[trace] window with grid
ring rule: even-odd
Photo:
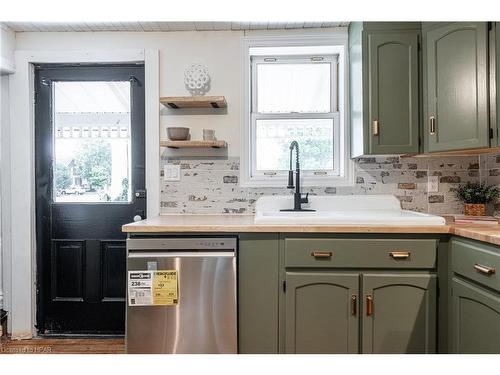
[[[289,145],[294,140],[299,143],[301,171],[305,181],[320,185],[345,176],[345,160],[342,154],[345,149],[345,133],[341,127],[341,115],[339,103],[339,49],[321,45],[302,47],[294,46],[249,48],[249,84],[247,132],[248,152],[243,154],[243,170],[248,174],[241,179],[252,182],[255,187],[260,180],[264,185],[272,185],[272,181],[280,181],[285,178],[289,167]]]

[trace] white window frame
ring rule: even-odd
[[[337,95],[338,85],[330,85],[330,109],[328,112],[314,113],[272,113],[258,112],[258,72],[257,65],[264,64],[314,63],[316,58],[321,57],[320,63],[330,63],[330,71],[331,83],[337,82],[338,60],[338,55],[322,55],[268,56],[263,55],[261,56],[251,56],[251,71],[252,87],[256,89],[251,91],[251,112],[250,116],[251,150],[251,175],[260,178],[270,177],[271,178],[287,176],[287,171],[261,170],[256,170],[256,126],[257,120],[278,119],[299,119],[303,118],[312,119],[329,119],[333,120],[333,128],[332,139],[338,140],[340,136],[339,119],[340,115],[338,111]],[[302,176],[306,177],[325,176],[334,176],[339,175],[340,171],[339,166],[339,158],[335,156],[339,154],[339,146],[338,142],[333,142],[333,153],[332,157],[334,162],[333,169],[328,171],[324,170],[318,171],[302,170]]]
[[[347,51],[347,32],[343,30],[326,35],[288,36],[273,36],[243,37],[241,45],[242,65],[241,142],[240,183],[241,187],[279,187],[286,186],[286,171],[282,173],[275,171],[256,171],[255,143],[255,123],[257,118],[334,118],[334,140],[339,140],[334,143],[334,157],[334,170],[330,172],[320,171],[303,171],[302,186],[348,186],[353,185],[353,162],[349,159],[350,151],[348,120],[348,99],[347,84],[348,80]],[[317,56],[333,55],[337,57],[337,68],[333,73],[338,82],[337,89],[331,96],[331,113],[277,114],[257,114],[251,105],[256,105],[256,93],[252,89],[255,84],[256,74],[252,75],[252,66],[266,58],[278,58],[284,62],[290,57],[285,54],[281,56],[261,54],[252,56],[251,49],[255,47],[283,47],[304,47],[305,51],[317,46],[328,46],[328,54],[308,52],[301,53],[305,59]]]

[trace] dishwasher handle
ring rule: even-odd
[[[129,250],[128,254],[128,258],[215,258],[217,257],[222,258],[226,258],[235,257],[235,251],[137,251]]]

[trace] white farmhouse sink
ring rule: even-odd
[[[256,203],[255,224],[312,224],[351,225],[355,224],[364,225],[396,225],[400,226],[437,225],[444,225],[445,221],[443,217],[421,213],[401,209],[400,201],[395,196],[389,195],[356,195],[334,196],[309,196],[309,203],[301,208],[315,209],[315,212],[283,212],[279,210],[293,208],[293,195],[288,196],[267,196],[259,198]]]

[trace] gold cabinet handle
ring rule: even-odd
[[[495,268],[490,267],[475,263],[477,264],[474,265],[474,269],[478,272],[489,276],[495,274],[496,272]]]
[[[379,121],[377,120],[373,120],[372,123],[372,131],[374,136],[378,136],[379,134],[380,128]]]
[[[429,129],[430,135],[434,135],[436,132],[436,120],[435,116],[431,116],[429,119]]]
[[[396,260],[400,260],[407,259],[410,257],[411,253],[408,251],[393,251],[389,253],[389,255],[390,257]]]
[[[368,316],[372,316],[373,314],[373,299],[372,295],[367,295],[366,298],[366,315]]]
[[[351,294],[351,314],[352,316],[356,316],[357,312],[357,297],[354,293],[352,296]]]
[[[333,254],[332,252],[324,251],[313,251],[312,253],[311,251],[311,256],[315,257],[316,258],[331,258]]]

